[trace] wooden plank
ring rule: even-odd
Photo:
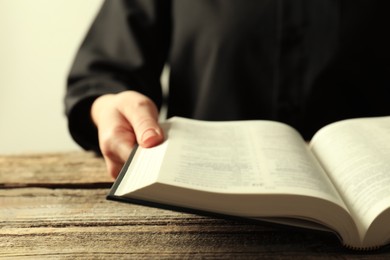
[[[341,253],[324,239],[313,241],[310,236],[302,232],[298,232],[290,236],[281,232],[274,231],[270,232],[255,230],[248,232],[237,232],[233,233],[221,228],[217,230],[206,230],[196,225],[189,231],[187,226],[151,226],[145,227],[121,226],[86,227],[58,228],[49,228],[19,229],[15,232],[8,229],[2,230],[0,246],[0,255],[5,256],[16,256],[20,257],[31,256],[38,258],[45,256],[67,256],[78,257],[97,256],[95,257],[111,256],[115,258],[121,257],[168,258],[191,258],[195,257],[202,258],[240,258],[244,259],[253,258],[286,258],[297,257],[301,259],[310,256],[323,256],[326,252],[327,258]],[[345,252],[340,255],[345,257],[353,254]],[[325,246],[319,243],[322,242],[326,242]]]
[[[33,186],[44,187],[51,187],[55,186],[59,187],[69,185],[84,187],[92,186],[95,187],[109,187],[113,181],[106,171],[104,160],[89,152],[78,151],[78,152],[39,154],[11,155],[6,155],[0,156],[0,188],[25,187]]]
[[[31,256],[35,258],[73,257],[98,257],[127,258],[132,257],[153,258],[239,258],[243,259],[258,258],[289,258],[293,257],[304,258],[336,256],[342,258],[360,258],[357,254],[342,248],[337,238],[332,234],[285,228],[265,224],[213,218],[109,201],[104,198],[109,189],[58,189],[36,188],[0,189],[0,255],[6,257],[22,257]],[[384,252],[373,257],[390,257],[390,252]]]
[[[0,156],[0,257],[64,258],[82,257],[87,258],[157,258],[161,259],[184,258],[236,258],[240,259],[263,258],[291,258],[296,257],[300,259],[318,257],[324,258],[365,259],[365,255],[360,255],[342,248],[337,238],[332,234],[285,228],[257,223],[219,219],[108,201],[104,199],[112,182],[106,171],[103,160],[91,153],[83,152],[15,155],[9,156]],[[369,257],[382,259],[390,256],[390,252],[384,251]]]

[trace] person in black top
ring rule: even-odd
[[[157,122],[159,109],[164,102],[159,77],[165,64],[170,67],[169,94],[167,101],[168,117],[179,116],[205,120],[267,119],[284,122],[296,128],[305,139],[310,139],[315,131],[326,124],[346,118],[390,115],[390,76],[389,1],[361,0],[249,0],[245,1],[227,0],[111,0],[104,3],[76,56],[69,75],[65,102],[70,131],[73,137],[83,148],[101,153],[106,161],[108,170],[115,178],[135,143],[148,147],[156,145],[165,137]]]

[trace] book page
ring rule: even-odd
[[[162,166],[159,181],[171,185],[176,185],[193,189],[215,192],[246,194],[252,193],[273,194],[296,194],[321,197],[342,204],[341,200],[322,169],[309,151],[305,142],[299,134],[292,128],[284,124],[270,121],[211,122],[200,121],[178,118],[174,118],[167,133],[169,144]]]
[[[135,153],[131,163],[127,169],[121,169],[133,174],[126,174],[123,178],[118,187],[115,193],[117,196],[121,196],[129,192],[132,192],[140,187],[149,185],[157,181],[161,165],[163,161],[164,155],[168,145],[168,141],[166,140],[161,144],[152,148],[142,148],[138,147]],[[142,160],[138,159],[142,157]]]
[[[321,163],[328,173],[355,219],[359,219],[361,229],[366,230],[377,215],[385,209],[390,207],[390,117],[382,117],[378,118],[373,118],[355,119],[338,122],[330,125],[319,131],[313,138],[311,145],[312,151],[321,159]]]

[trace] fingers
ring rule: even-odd
[[[125,161],[127,160],[135,144],[138,143],[144,147],[152,147],[162,142],[164,138],[163,133],[157,121],[158,117],[158,111],[155,105],[150,99],[143,95],[133,91],[129,91],[118,94],[102,96],[95,100],[91,109],[91,116],[98,129],[98,135],[100,148],[107,165],[107,169],[111,176],[116,178]]]
[[[91,109],[91,116],[98,129],[98,134],[99,144],[101,151],[106,163],[108,173],[113,177],[116,178],[123,164],[127,159],[136,141],[135,135],[131,126],[127,120],[118,112],[116,108],[115,95],[104,95],[95,100]]]

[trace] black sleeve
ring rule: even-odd
[[[140,0],[136,1],[114,0],[109,0],[104,2],[81,46],[75,58],[68,77],[65,101],[65,109],[68,120],[69,130],[74,140],[82,147],[87,150],[94,150],[99,152],[97,136],[97,131],[90,117],[90,107],[95,98],[103,94],[121,92],[127,90],[135,90],[144,94],[151,98],[159,108],[162,101],[162,93],[160,83],[160,75],[169,50],[171,20],[170,15],[170,2],[166,0]]]

